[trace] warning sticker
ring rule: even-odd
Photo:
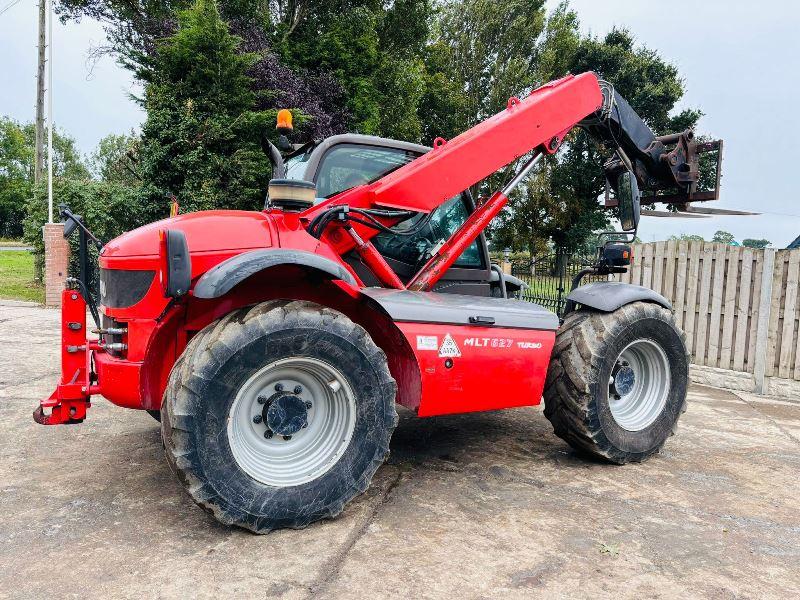
[[[438,340],[438,336],[417,335],[417,350],[430,350],[434,351],[438,350],[439,345]]]
[[[452,336],[448,333],[444,338],[442,343],[439,348],[438,357],[460,357],[461,353],[459,348]]]

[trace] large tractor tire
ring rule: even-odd
[[[301,528],[317,520],[336,516],[353,497],[365,491],[376,471],[388,455],[390,437],[398,419],[394,404],[396,385],[388,370],[386,358],[364,329],[339,312],[304,301],[272,301],[235,311],[205,328],[192,339],[172,370],[162,404],[162,431],[168,462],[196,503],[214,514],[219,521],[261,533],[280,528]]]
[[[557,335],[544,392],[545,414],[553,426],[555,434],[577,449],[617,464],[642,461],[658,451],[675,431],[679,417],[685,411],[688,382],[688,359],[683,334],[677,327],[671,312],[654,303],[635,302],[608,313],[582,309],[568,315]]]

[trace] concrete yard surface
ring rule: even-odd
[[[169,470],[163,455],[158,424],[146,413],[121,409],[97,398],[85,423],[77,426],[42,427],[30,417],[37,401],[51,392],[58,376],[58,311],[0,302],[0,597],[5,598],[507,598],[800,598],[800,404],[699,387],[691,388],[688,411],[662,453],[645,463],[616,467],[579,456],[555,435],[538,407],[421,420],[404,411],[392,441],[390,461],[379,470],[368,492],[351,503],[338,519],[262,536],[222,526],[191,502]]]

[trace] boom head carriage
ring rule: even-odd
[[[603,107],[596,113],[578,124],[584,128],[597,140],[615,152],[603,166],[609,186],[617,191],[616,183],[622,171],[630,171],[635,174],[642,193],[641,204],[664,203],[686,205],[691,202],[715,200],[719,199],[719,189],[723,144],[721,140],[707,141],[697,140],[693,131],[689,129],[682,132],[657,136],[610,83],[600,80],[599,85],[603,95]],[[606,197],[606,206],[616,206],[616,202]]]

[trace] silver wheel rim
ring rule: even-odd
[[[609,381],[609,406],[613,417],[619,426],[628,431],[641,431],[656,421],[664,409],[669,395],[670,377],[670,367],[666,354],[660,345],[650,339],[640,339],[629,344],[619,355]]]
[[[348,447],[355,428],[356,416],[355,396],[348,382],[339,370],[323,361],[305,357],[280,359],[260,369],[241,387],[230,408],[227,430],[230,447],[237,464],[252,478],[264,484],[277,487],[287,487],[301,485],[320,477],[336,464]],[[272,432],[262,416],[265,407],[275,401],[276,389],[286,390],[305,403],[307,425],[287,438]]]

